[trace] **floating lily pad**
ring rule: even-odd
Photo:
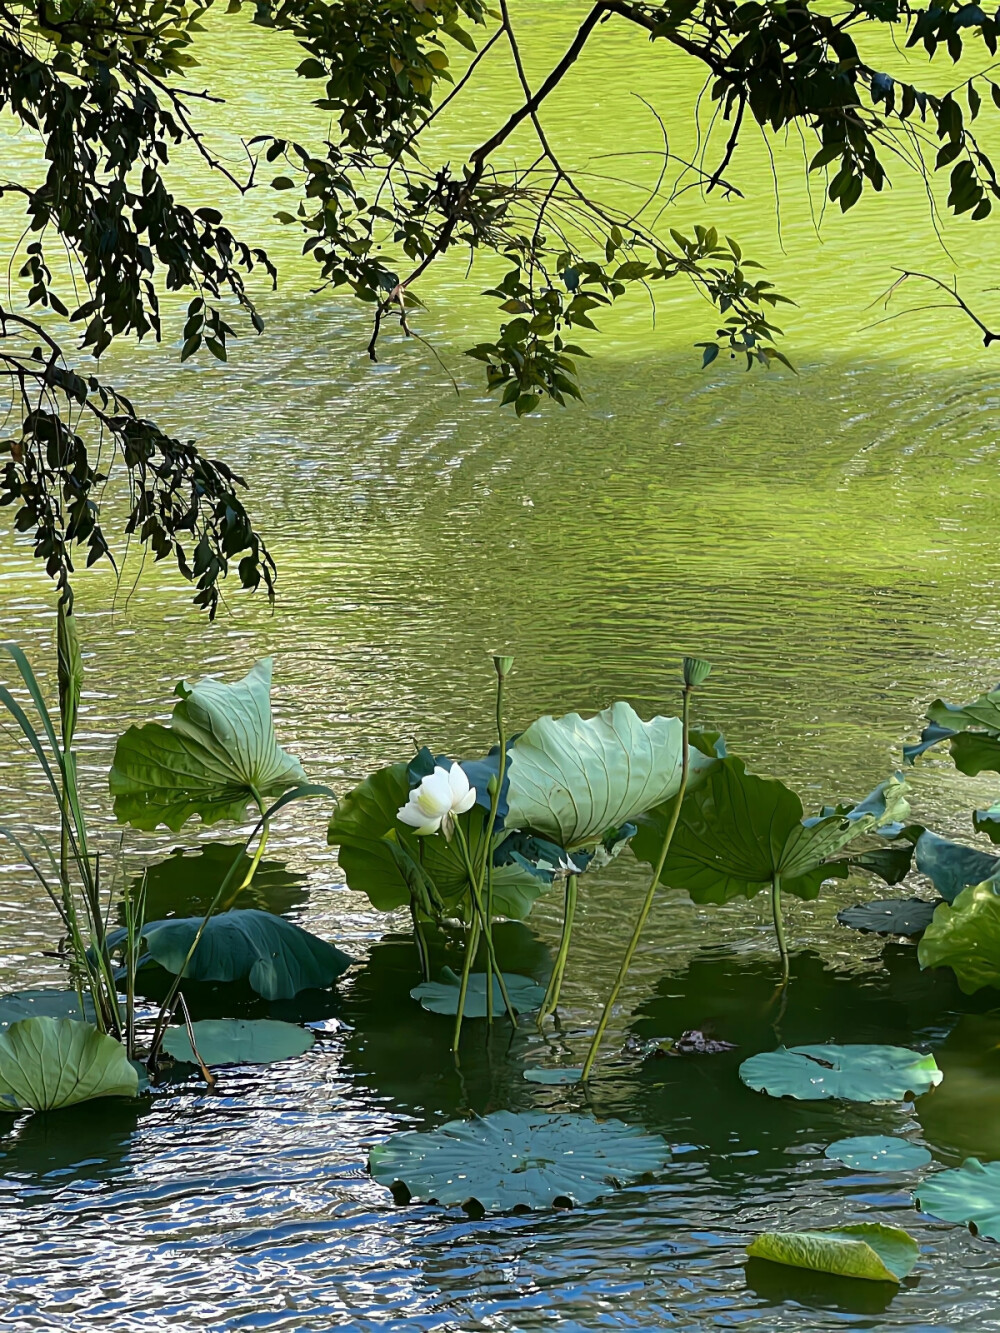
[[[931,900],[912,898],[877,900],[841,910],[837,915],[837,920],[842,924],[851,928],[872,933],[913,937],[921,934],[929,926],[936,908],[943,899]]]
[[[828,1146],[825,1151],[825,1157],[841,1162],[853,1170],[891,1172],[921,1169],[932,1161],[931,1153],[922,1146],[897,1137],[875,1136],[859,1136],[840,1140]]]
[[[436,1202],[444,1206],[476,1202],[486,1211],[545,1208],[561,1202],[585,1205],[631,1181],[664,1168],[671,1154],[665,1139],[614,1119],[599,1121],[582,1114],[553,1115],[499,1111],[479,1119],[449,1122],[431,1133],[399,1133],[371,1151],[369,1167],[375,1180],[386,1185],[403,1184],[414,1202]]]
[[[1000,1240],[1000,1162],[983,1163],[974,1157],[966,1160],[960,1168],[936,1173],[922,1184],[916,1194],[916,1203],[921,1210],[944,1221],[967,1225],[973,1233],[994,1240]]]
[[[887,1103],[922,1095],[940,1082],[943,1076],[933,1056],[894,1046],[858,1044],[854,1045],[808,1045],[760,1053],[749,1058],[740,1067],[740,1077],[746,1085],[757,1091],[804,1100],[837,1098],[866,1103]]]
[[[89,1023],[63,1018],[40,1016],[16,1022],[0,1035],[0,1109],[12,1111],[27,1109],[41,1111],[58,1109],[86,1101],[110,1096],[135,1097],[139,1090],[139,1077],[136,1069],[129,1061],[121,1044]]]
[[[93,1022],[95,1015],[93,1004],[89,996],[84,995],[82,1011],[77,991],[43,988],[0,995],[0,1028],[4,1028],[22,1020],[38,1016],[73,1019],[83,1022]]]
[[[422,983],[411,989],[410,993],[427,1011],[449,1015],[457,1015],[461,979],[452,969],[444,967],[439,981]],[[504,973],[504,982],[513,1008],[518,1012],[529,1012],[539,1008],[545,996],[545,989],[530,978],[515,974]],[[486,1018],[487,1012],[486,973],[470,973],[463,1016],[469,1018]],[[504,1014],[504,1000],[496,976],[492,980],[494,1014]]]
[[[537,1067],[525,1069],[522,1076],[525,1080],[536,1084],[557,1086],[579,1083],[582,1078],[582,1067],[543,1068]]]
[[[205,1065],[268,1064],[302,1055],[314,1045],[315,1037],[313,1033],[293,1024],[272,1020],[213,1019],[192,1023],[198,1053]],[[195,1063],[196,1059],[185,1026],[168,1028],[163,1041],[163,1048],[177,1060]]]
[[[832,1229],[784,1233],[772,1232],[758,1236],[747,1248],[748,1255],[799,1268],[846,1277],[898,1283],[910,1273],[919,1255],[917,1243],[904,1230],[873,1223],[863,1223]]]

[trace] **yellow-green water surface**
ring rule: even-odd
[[[639,302],[615,314],[587,369],[583,405],[516,422],[498,411],[460,351],[490,331],[493,309],[444,272],[419,323],[460,382],[460,397],[425,348],[388,339],[379,366],[367,363],[365,314],[307,289],[313,279],[263,194],[227,203],[285,263],[286,281],[262,303],[267,333],[236,345],[229,366],[178,364],[175,347],[117,351],[109,368],[151,415],[239,466],[280,566],[278,606],[235,593],[214,626],[199,619],[178,581],[129,559],[118,595],[107,575],[82,575],[76,586],[87,673],[79,746],[99,842],[116,846],[105,781],[115,738],[129,723],[166,715],[177,678],[238,673],[273,652],[278,737],[316,779],[344,792],[374,767],[411,754],[412,739],[463,756],[491,743],[491,648],[515,653],[509,723],[626,698],[646,714],[675,711],[678,655],[695,651],[716,664],[697,711],[760,771],[784,777],[810,805],[859,797],[892,771],[930,698],[966,699],[999,679],[997,365],[961,317],[936,309],[872,329],[872,304],[902,263],[960,275],[988,314],[997,224],[944,226],[950,255],[935,241],[922,184],[899,173],[898,192],[813,228],[797,144],[776,144],[781,233],[766,150],[752,135],[732,174],[749,198],[729,203],[686,194],[669,223],[711,222],[737,236],[801,305],[783,317],[798,374],[745,375],[722,360],[702,374],[691,344],[715,325],[710,310],[679,290],[660,305],[655,330]],[[656,908],[607,1046],[706,1026],[738,1048],[729,1054],[613,1064],[588,1105],[665,1134],[677,1150],[664,1178],[571,1213],[479,1220],[397,1205],[363,1173],[368,1147],[396,1130],[503,1107],[588,1108],[582,1092],[525,1083],[524,1067],[581,1055],[642,895],[642,874],[628,857],[585,885],[557,1036],[468,1027],[459,1072],[449,1056],[450,1020],[423,1013],[409,998],[417,963],[402,920],[381,918],[348,890],[326,845],[320,803],[282,821],[271,848],[300,879],[271,872],[260,898],[359,958],[334,997],[270,1011],[326,1023],[315,1049],[297,1062],[224,1073],[214,1094],[190,1082],[136,1108],[106,1103],[14,1122],[0,1139],[5,1281],[0,1326],[16,1330],[521,1330],[674,1329],[822,1332],[840,1329],[1000,1330],[998,1247],[913,1212],[910,1177],[854,1174],[822,1156],[826,1144],[855,1133],[908,1134],[946,1163],[998,1154],[995,999],[963,1000],[947,975],[920,975],[914,950],[837,927],[837,907],[881,892],[857,881],[787,910],[796,961],[780,1038],[792,1042],[878,1041],[940,1048],[946,1083],[915,1109],[778,1102],[743,1089],[735,1071],[745,1055],[775,1046],[776,949],[762,902],[703,910],[665,894]],[[694,143],[688,116],[699,82],[676,57],[653,58],[642,36],[609,26],[553,107],[552,127],[578,161],[628,151],[628,171],[649,182],[661,131],[633,91],[656,105],[680,154]],[[923,1247],[915,1273],[898,1291],[745,1263],[744,1246],[756,1231],[868,1220],[905,1226]],[[296,58],[241,21],[226,20],[210,53],[232,98],[216,122],[223,147],[279,122],[306,135],[319,125],[291,71]],[[0,957],[5,988],[58,983],[49,905],[8,850],[0,861]],[[54,596],[25,548],[3,537],[0,617],[52,686]],[[971,836],[969,810],[997,793],[932,758],[912,774],[914,815],[943,831]],[[41,784],[7,731],[0,741],[0,818],[52,830]],[[555,894],[523,925],[500,929],[509,967],[544,977],[559,925]],[[578,7],[524,0],[520,8],[532,76],[565,47]],[[439,133],[442,156],[500,122],[510,75],[497,60],[489,87]],[[129,867],[198,840],[194,827],[176,837],[126,834]],[[226,197],[192,168],[189,186],[204,203]],[[211,991],[192,998],[206,1016],[226,1007]],[[182,914],[203,904],[193,878],[190,901],[159,904]],[[435,964],[456,963],[455,946],[436,943]]]

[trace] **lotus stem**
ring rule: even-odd
[[[487,933],[492,939],[493,901],[493,840],[498,808],[501,797],[506,765],[506,736],[503,707],[504,689],[509,663],[500,658],[494,657],[497,680],[495,717],[499,751],[498,760],[498,772],[495,789],[491,794],[488,822],[485,829],[480,883],[485,882],[486,900]],[[493,993],[492,982],[493,960],[488,953],[486,971],[486,991],[487,1022],[490,1027],[493,1021]],[[498,979],[502,982],[502,978],[498,972]]]
[[[215,1088],[217,1079],[212,1075],[201,1056],[197,1046],[193,1025],[183,992],[180,992],[178,996],[187,1035],[196,1062],[209,1089]]]
[[[509,998],[504,979],[497,962],[490,924],[472,866],[467,839],[460,825],[456,821],[455,832],[465,863],[470,885],[470,891],[479,921],[483,928],[488,960],[496,974],[496,978],[508,1015],[513,1026],[517,1027],[517,1015]],[[487,981],[492,980],[487,970]]]
[[[193,941],[159,1011],[147,1063],[149,1069],[153,1068],[170,1014],[185,973],[200,942],[209,921],[216,911],[239,865],[243,853],[241,851],[234,859],[230,867],[197,930]],[[252,881],[267,844],[270,830],[269,821],[263,817],[260,838],[250,865],[233,898],[246,889]],[[257,802],[263,816],[263,805],[258,797]]]
[[[544,1000],[538,1014],[537,1024],[540,1029],[546,1017],[555,1010],[558,1005],[562,983],[567,963],[576,908],[578,891],[577,876],[568,872],[565,893],[564,917],[559,947]]]
[[[467,940],[462,972],[452,1047],[453,1053],[457,1055],[459,1046],[470,973],[473,960],[478,944],[480,926],[478,918],[474,916]]]
[[[410,902],[410,908],[415,941],[421,968],[423,982],[428,982],[430,978],[430,964],[428,946],[420,919],[416,900],[411,895]]]
[[[789,952],[786,939],[781,900],[781,888],[780,875],[776,874],[772,877],[771,892],[771,904],[773,923],[782,962],[782,977],[781,988],[787,986],[790,974]]]
[[[688,742],[691,686],[685,684],[682,694],[682,760],[680,784],[658,859],[653,871],[647,892],[625,953],[593,1038],[582,1070],[581,1082],[589,1078],[614,1007],[626,978],[654,900],[659,881],[679,819],[687,784],[689,769]]]

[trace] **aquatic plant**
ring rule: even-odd
[[[878,1104],[906,1100],[922,1095],[941,1082],[943,1075],[932,1055],[889,1045],[858,1044],[842,1045],[826,1044],[799,1046],[755,1054],[742,1063],[739,1070],[741,1080],[750,1088],[777,1097],[788,1097],[799,1100],[840,1099]]]
[[[813,1231],[764,1233],[756,1237],[746,1249],[749,1257],[838,1276],[875,1281],[899,1283],[911,1272],[919,1256],[919,1247],[910,1235],[901,1229],[877,1223],[861,1223]]]

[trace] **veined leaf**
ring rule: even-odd
[[[771,1232],[759,1236],[746,1248],[749,1256],[800,1268],[852,1278],[899,1283],[914,1267],[919,1254],[917,1243],[903,1230],[874,1223],[862,1223],[831,1229],[789,1233]]]
[[[0,1035],[0,1110],[55,1110],[89,1100],[110,1096],[135,1097],[139,1089],[138,1073],[128,1060],[124,1047],[91,1024],[70,1019],[39,1016],[16,1022]]]
[[[300,763],[276,744],[270,707],[272,658],[259,661],[242,680],[231,684],[208,678],[192,686],[182,681],[177,688],[179,698],[168,726],[155,723],[130,728],[118,741],[109,781],[117,819],[149,831],[161,823],[175,831],[196,814],[208,825],[224,819],[241,821],[251,800],[260,799],[265,803],[308,781]]]
[[[945,903],[938,907],[918,946],[918,957],[922,967],[948,966],[952,968],[963,992],[971,994],[987,986],[1000,987],[1000,879],[994,878],[962,890],[951,905]]]
[[[888,1103],[922,1095],[941,1082],[943,1076],[933,1057],[906,1048],[867,1044],[835,1045],[801,1046],[756,1054],[742,1063],[739,1071],[741,1080],[749,1087],[776,1097],[785,1096],[800,1100],[840,1099],[859,1102]]]
[[[314,1034],[295,1024],[268,1019],[248,1020],[227,1019],[201,1020],[192,1024],[198,1054],[207,1066],[242,1064],[268,1064],[299,1056],[311,1049],[315,1041]],[[197,1063],[185,1025],[167,1028],[163,1041],[163,1048],[177,1060]]]

